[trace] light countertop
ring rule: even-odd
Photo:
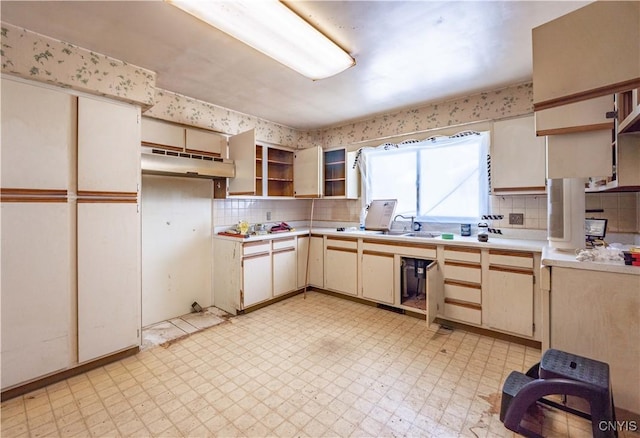
[[[609,261],[605,262],[589,261],[577,261],[575,252],[558,251],[558,250],[545,246],[543,249],[541,262],[543,266],[553,266],[577,269],[583,269],[597,271],[636,275],[640,276],[640,267],[625,265],[623,261]]]
[[[460,246],[497,249],[541,252],[546,243],[544,240],[537,240],[515,239],[499,237],[490,234],[488,242],[479,242],[476,236],[465,236],[455,235],[453,240],[444,239],[440,236],[436,237],[418,237],[395,235],[387,235],[372,231],[355,231],[351,230],[343,231],[337,231],[336,228],[314,228],[310,231],[314,234],[333,236],[357,238],[365,238],[369,240],[391,241],[400,243],[405,242],[409,242],[442,245]],[[289,232],[260,235],[251,235],[250,237],[244,238],[220,235],[214,235],[215,238],[245,242],[276,239],[285,237],[309,234],[309,229],[301,227]]]
[[[388,240],[400,242],[417,242],[429,244],[472,247],[481,249],[484,248],[527,251],[541,252],[547,241],[535,240],[515,239],[500,237],[490,234],[488,242],[479,242],[476,236],[461,236],[455,233],[453,239],[444,239],[440,236],[436,237],[419,237],[395,235],[376,234],[376,232],[364,231],[348,231],[340,232],[335,229],[325,228],[313,228],[312,233],[322,234],[330,236],[346,236],[379,240]]]
[[[314,228],[310,231],[314,234],[338,237],[365,238],[369,240],[391,241],[400,244],[404,242],[422,243],[434,245],[461,246],[479,248],[540,252],[542,253],[541,264],[545,266],[552,266],[636,275],[640,275],[640,267],[626,265],[621,261],[598,262],[592,261],[577,261],[575,252],[559,251],[549,247],[546,240],[517,239],[501,237],[490,234],[488,242],[479,242],[476,236],[461,236],[455,233],[453,240],[445,239],[441,237],[419,237],[383,234],[373,231],[364,231],[354,230],[338,231],[334,228]],[[234,237],[214,234],[214,238],[243,242],[249,242],[276,239],[309,234],[309,227],[300,227],[288,232],[260,235],[252,235],[246,238]]]

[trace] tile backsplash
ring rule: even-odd
[[[621,192],[619,193],[594,193],[586,195],[585,206],[586,210],[604,210],[601,212],[597,211],[586,213],[586,217],[600,218],[604,218],[608,219],[607,227],[608,231],[615,232],[619,232],[640,233],[640,193]]]
[[[253,223],[275,223],[283,221],[306,221],[310,219],[312,200],[225,199],[214,201],[214,226],[232,226],[243,220]],[[491,196],[492,214],[504,215],[504,219],[489,221],[492,228],[542,230],[547,229],[547,195],[524,195],[520,196]],[[585,213],[585,217],[608,218],[608,232],[640,233],[640,193],[587,193],[585,202],[587,210],[602,210],[602,212]],[[359,219],[361,200],[327,199],[314,200],[314,221],[357,223]],[[508,220],[509,213],[521,213],[524,217],[524,225],[509,225]],[[268,211],[271,215],[271,219],[267,220]]]
[[[312,200],[298,200],[294,199],[280,200],[242,199],[227,199],[223,200],[214,200],[213,210],[214,226],[232,226],[243,220],[253,223],[275,223],[283,221],[306,221],[310,220]],[[318,199],[314,201],[313,221],[324,221],[358,223],[361,205],[360,200],[328,199]],[[267,220],[267,213],[271,214],[271,219]]]
[[[547,227],[547,195],[531,195],[511,196],[491,196],[491,214],[504,216],[504,219],[489,221],[491,227],[500,229],[504,228],[525,229],[545,230]],[[509,213],[519,213],[524,215],[524,225],[509,225]]]
[[[213,205],[213,210],[214,226],[232,226],[243,220],[253,224],[258,223],[276,223],[284,221],[304,221],[309,219],[311,212],[311,200],[295,200],[291,199],[285,200],[238,199],[225,199],[223,200],[214,200]],[[269,212],[271,219],[266,219]]]
[[[604,210],[600,212],[593,212],[585,213],[585,217],[604,218],[608,219],[607,231],[625,233],[640,233],[640,193],[586,193],[585,206],[586,210]],[[503,215],[504,219],[490,222],[494,228],[534,229],[543,230],[547,228],[547,195],[525,195],[523,196],[491,196],[492,213]],[[524,217],[524,225],[509,225],[508,218],[509,213],[522,213]]]

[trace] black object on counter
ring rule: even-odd
[[[482,223],[478,223],[478,227],[479,231],[478,236],[478,241],[483,242],[487,242],[488,240],[488,233],[487,235],[488,224],[485,222],[480,222]]]

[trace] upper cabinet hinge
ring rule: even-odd
[[[608,113],[607,111],[605,115],[607,119],[616,119],[618,116],[618,111],[609,111]]]

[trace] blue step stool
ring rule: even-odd
[[[540,363],[531,368],[526,374],[512,371],[503,385],[500,419],[508,429],[528,437],[540,437],[540,435],[524,427],[520,423],[530,406],[539,402],[590,420],[592,424],[593,437],[598,438],[618,437],[617,431],[609,426],[615,423],[615,409],[611,390],[609,368],[607,363],[602,362],[555,349],[549,349],[544,354]],[[579,397],[590,403],[590,413],[582,412],[544,398],[550,395],[567,395]]]

